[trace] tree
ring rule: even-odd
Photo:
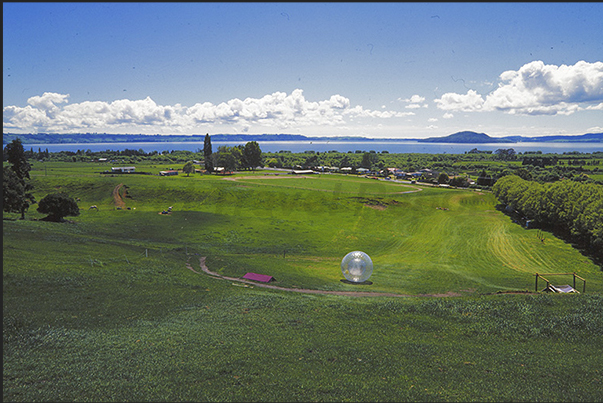
[[[363,155],[362,160],[360,164],[360,167],[366,168],[372,170],[374,165],[376,164],[378,158],[376,154],[374,153],[368,153],[364,152]]]
[[[50,221],[62,222],[66,216],[78,216],[80,213],[77,203],[74,199],[66,194],[61,192],[62,193],[47,194],[38,204],[39,206],[37,211],[43,214],[47,214],[49,215],[43,220]]]
[[[262,153],[258,143],[256,141],[252,141],[246,143],[243,149],[243,157],[244,167],[254,169],[258,166],[262,166]]]
[[[183,167],[183,172],[187,174],[187,178],[190,174],[190,173],[194,173],[195,169],[193,163],[194,162],[188,161]]]
[[[516,153],[514,149],[510,148],[511,149],[497,149],[494,153],[497,158],[497,159],[504,160],[514,160],[516,157]]]
[[[467,177],[456,176],[451,179],[450,180],[449,184],[452,186],[459,187],[468,187],[469,185],[469,181]]]
[[[24,178],[30,179],[29,172],[31,169],[31,165],[28,163],[23,146],[20,139],[18,138],[5,146],[4,153],[8,161],[12,166],[12,170],[15,172],[19,179],[23,180]]]
[[[3,212],[21,213],[21,219],[24,219],[25,211],[29,208],[30,204],[34,204],[35,200],[31,191],[34,187],[20,179],[10,166],[3,167]]]
[[[210,134],[206,134],[204,141],[204,146],[203,150],[204,154],[204,163],[206,171],[211,172],[213,172],[214,168],[213,160],[212,155],[212,150],[211,139],[209,135]]]
[[[241,161],[242,153],[240,148],[236,146],[235,147],[219,146],[217,154],[217,162],[218,166],[223,167],[225,172],[232,172],[237,170],[240,165]]]
[[[447,184],[450,180],[449,176],[445,172],[441,172],[438,177],[438,180],[437,180],[439,184]]]
[[[21,212],[21,219],[24,219],[25,212],[31,204],[36,203],[32,193],[33,186],[25,180],[30,178],[29,171],[31,170],[31,166],[28,162],[20,139],[15,139],[4,148],[4,158],[12,165],[3,168],[3,211],[10,212]]]
[[[519,168],[513,173],[516,175],[525,180],[532,180],[532,176],[530,172],[526,169],[524,168]]]
[[[487,174],[485,170],[482,170],[481,174],[480,175],[477,180],[477,184],[481,186],[492,186],[496,180]]]

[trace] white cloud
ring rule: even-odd
[[[473,90],[468,90],[467,94],[463,94],[449,93],[443,94],[441,98],[434,101],[440,109],[447,110],[469,112],[478,111],[482,109],[484,102],[483,97]]]
[[[418,95],[414,95],[409,99],[408,98],[407,102],[414,103],[421,103],[425,101],[425,97],[423,97]]]
[[[449,119],[454,117],[455,116],[451,113],[447,113],[449,112],[445,113],[442,117],[445,119]]]
[[[54,93],[45,92],[42,96],[35,96],[28,99],[27,103],[31,105],[36,108],[43,110],[53,110],[59,108],[54,104],[59,103],[67,103],[69,95],[65,95]]]
[[[429,118],[428,121],[431,122],[436,122],[439,120],[436,118]]]
[[[501,74],[498,88],[487,95],[485,99],[474,90],[470,90],[465,94],[448,93],[435,100],[438,108],[449,111],[462,111],[466,112],[481,111],[502,111],[509,114],[526,115],[568,115],[584,109],[600,109],[603,98],[603,62],[588,63],[582,60],[571,66],[563,65],[546,65],[541,61],[533,61],[523,66],[517,71],[506,71]],[[589,105],[593,103],[599,103],[599,105]]]
[[[328,99],[315,102],[306,100],[301,89],[296,89],[290,94],[276,92],[259,98],[233,99],[215,105],[209,102],[197,103],[190,107],[179,105],[158,105],[149,97],[142,100],[121,99],[112,102],[88,101],[67,105],[69,94],[48,93],[30,98],[26,107],[10,106],[3,107],[3,118],[4,130],[14,130],[38,132],[46,131],[67,132],[87,129],[111,130],[142,127],[163,128],[181,132],[211,125],[229,125],[232,130],[248,131],[255,126],[278,128],[309,126],[332,126],[345,124],[345,119],[362,118],[383,119],[415,115],[413,112],[400,112],[384,110],[375,111],[366,109],[359,105],[352,107],[348,98],[338,95],[333,95]]]
[[[404,99],[402,98],[398,98],[398,100],[404,102],[409,103],[409,105],[406,105],[405,108],[410,109],[427,108],[428,104],[420,104],[425,101],[425,97],[420,96],[415,94],[416,95],[413,95],[409,98]]]

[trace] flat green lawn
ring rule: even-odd
[[[591,260],[549,233],[543,243],[535,230],[526,230],[496,209],[496,201],[490,193],[409,185],[341,175],[316,175],[305,178],[262,171],[223,177],[204,175],[165,177],[142,175],[101,175],[88,163],[78,167],[65,163],[32,171],[37,200],[58,189],[80,198],[81,214],[67,223],[45,223],[33,205],[23,222],[11,214],[3,214],[3,399],[11,401],[545,401],[603,401],[603,324],[602,271]],[[280,287],[336,291],[363,291],[409,295],[417,297],[360,297],[308,294],[268,289],[195,273],[186,264],[198,271],[201,256],[211,270],[230,277],[241,277],[248,271],[273,275]],[[585,295],[495,294],[499,291],[534,291],[534,273],[576,273],[587,280]],[[353,249],[367,252],[375,263],[371,284],[347,284],[341,281],[340,259]],[[116,210],[111,191],[123,183],[126,209]],[[435,294],[462,295],[448,298],[422,297]],[[172,205],[171,215],[159,214]],[[87,209],[94,203],[100,211]],[[571,284],[570,275],[562,283]]]

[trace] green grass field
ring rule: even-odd
[[[491,193],[410,185],[343,175],[292,176],[260,171],[229,176],[199,175],[167,177],[148,175],[100,175],[108,167],[84,163],[35,163],[32,175],[37,200],[59,189],[80,200],[81,215],[65,223],[43,222],[33,205],[23,221],[5,212],[3,224],[3,399],[11,401],[549,401],[602,401],[603,379],[603,272],[587,257],[548,232],[543,243],[535,230],[526,230],[499,211]],[[361,297],[299,293],[268,289],[197,273],[201,256],[211,271],[237,278],[249,272],[273,275],[278,287],[399,294],[407,297]],[[576,273],[586,280],[586,294],[572,295],[533,294],[535,273]],[[355,249],[370,254],[375,268],[369,284],[346,284],[339,266],[344,255]],[[112,192],[121,183],[126,208],[116,210]],[[168,166],[137,164],[137,170],[156,174]],[[571,284],[572,276],[560,277],[559,282]],[[159,214],[172,205],[171,215]]]

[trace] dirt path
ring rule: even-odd
[[[329,291],[308,289],[288,288],[271,285],[267,284],[263,284],[238,278],[223,276],[210,270],[205,264],[206,257],[199,257],[199,263],[200,269],[205,273],[214,277],[253,285],[253,286],[273,289],[278,290],[310,294],[336,295],[358,297],[448,297],[461,296],[461,294],[453,292],[448,292],[444,294],[425,294],[413,295],[390,293],[342,291]],[[203,274],[195,270],[194,270],[188,260],[186,263],[187,268],[198,274]]]
[[[115,206],[116,207],[124,209],[126,205],[120,193],[120,189],[125,185],[121,182],[120,184],[116,186],[113,190],[112,194]]]

